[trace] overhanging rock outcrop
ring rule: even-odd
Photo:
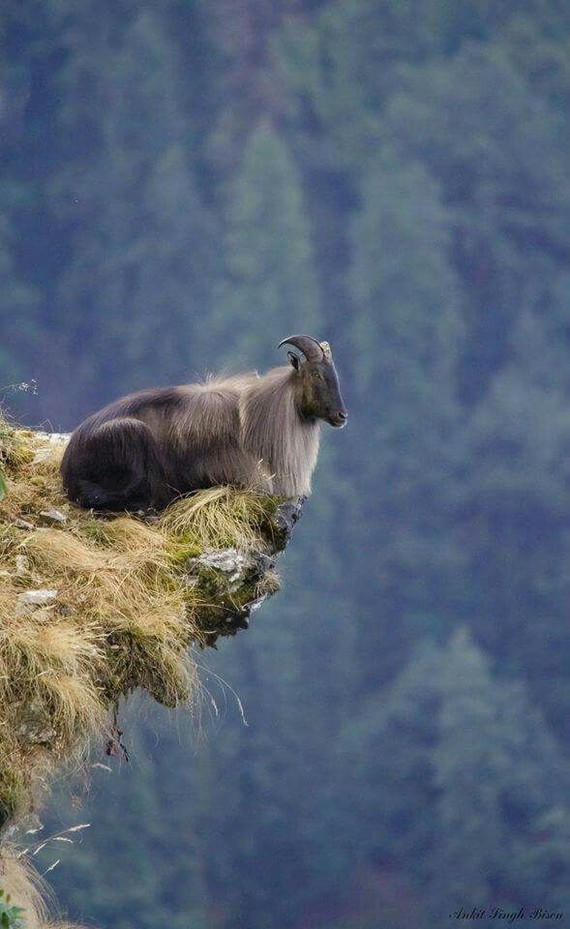
[[[57,467],[67,438],[15,429],[0,419],[0,465],[3,476],[0,509],[0,830],[7,829],[35,807],[40,788],[47,782],[53,769],[84,752],[88,739],[109,739],[110,712],[121,698],[140,686],[168,707],[192,699],[196,689],[196,666],[191,646],[208,647],[248,626],[250,615],[280,588],[274,565],[300,515],[303,501],[290,502],[227,487],[213,487],[176,502],[162,514],[100,516],[73,506],[62,493]]]

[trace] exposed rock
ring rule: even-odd
[[[31,612],[39,608],[53,603],[57,597],[58,591],[49,589],[41,589],[39,590],[29,590],[19,595],[17,603],[17,613],[22,614],[22,613]]]
[[[262,605],[268,598],[271,594],[263,594],[249,604],[249,612],[250,614],[258,610]]]
[[[262,552],[251,550],[240,552],[233,548],[220,550],[207,550],[198,557],[190,558],[186,565],[187,583],[204,592],[204,600],[212,604],[212,608],[204,610],[201,630],[205,638],[203,644],[213,645],[219,636],[234,635],[240,629],[248,628],[250,614],[261,606],[266,599],[279,589],[279,584],[272,572],[276,560]]]
[[[242,553],[232,548],[220,550],[208,550],[199,556],[188,560],[186,567],[189,577],[198,576],[203,573],[203,569],[209,570],[212,579],[219,581],[224,593],[235,593],[242,585],[258,579],[275,566],[275,561],[266,555],[254,550]]]
[[[48,510],[42,510],[39,515],[46,521],[51,524],[58,524],[63,525],[68,522],[68,517],[59,510],[52,508]]]
[[[33,700],[22,702],[16,710],[16,720],[14,731],[17,737],[33,744],[40,745],[48,745],[54,740],[56,733],[52,725],[44,703],[39,700]]]
[[[303,508],[307,498],[305,497],[300,497],[297,502],[286,502],[281,504],[277,507],[274,519],[275,524],[282,535],[283,547],[285,547],[291,536],[294,527],[301,517]]]
[[[22,554],[18,554],[15,559],[16,569],[16,575],[21,576],[25,575],[29,570],[30,564],[29,560],[26,556]]]

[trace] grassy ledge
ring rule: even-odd
[[[166,706],[192,701],[197,688],[196,669],[191,646],[213,646],[219,638],[247,627],[249,613],[280,588],[273,560],[286,543],[299,509],[274,498],[226,487],[214,487],[173,503],[160,517],[98,517],[71,504],[62,492],[58,468],[66,438],[16,429],[0,418],[0,758],[0,837],[35,809],[54,769],[82,758],[90,742],[111,738],[110,711],[122,697],[141,687]],[[0,875],[12,867],[0,844]]]

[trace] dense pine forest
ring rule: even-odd
[[[283,592],[257,613],[250,630],[200,658],[203,689],[196,712],[171,718],[145,704],[122,714],[132,763],[93,768],[71,807],[56,792],[48,830],[90,820],[92,826],[68,849],[48,847],[45,867],[62,858],[49,876],[72,918],[110,929],[441,929],[475,908],[566,914],[555,924],[570,924],[570,10],[566,0],[3,0],[0,11],[0,402],[4,412],[31,426],[66,431],[95,408],[132,389],[191,380],[215,369],[267,368],[284,360],[276,343],[295,331],[330,340],[351,414],[346,431],[326,431],[313,495],[287,554]]]

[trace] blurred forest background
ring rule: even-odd
[[[145,386],[183,382],[221,366],[267,368],[281,362],[275,344],[294,331],[331,340],[351,416],[344,433],[327,432],[313,495],[285,559],[285,590],[257,614],[249,632],[200,657],[203,683],[201,722],[140,707],[125,726],[133,763],[108,774],[98,769],[81,812],[54,805],[51,829],[87,819],[94,825],[63,859],[50,876],[71,916],[116,929],[441,929],[458,906],[564,910],[570,923],[570,363],[570,3],[555,0],[3,0],[0,12],[0,382],[2,407],[22,422],[64,431],[116,395]],[[37,380],[37,393],[11,390],[10,385]]]

